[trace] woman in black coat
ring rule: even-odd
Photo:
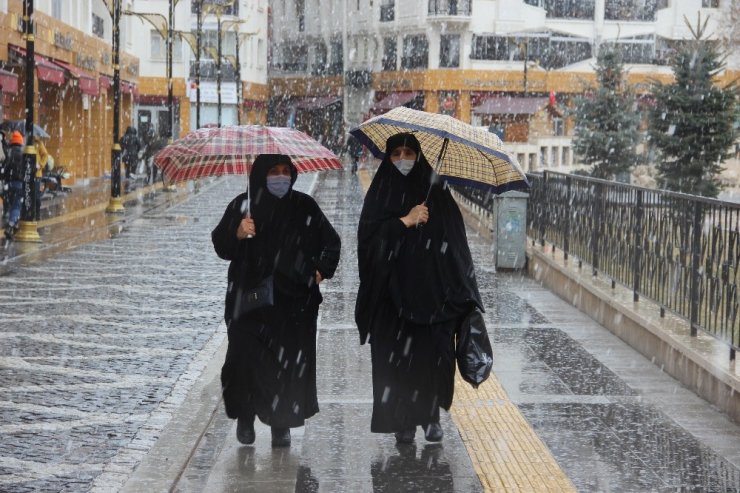
[[[435,174],[423,155],[418,141],[412,133],[401,133],[387,139],[385,155],[365,197],[358,232],[358,256],[360,280],[355,316],[362,344],[369,339],[371,349],[374,404],[370,431],[381,433],[395,432],[398,443],[413,442],[417,426],[423,426],[427,441],[442,440],[442,430],[439,424],[440,407],[448,411],[452,403],[455,366],[454,335],[465,316],[476,307],[482,308],[462,216],[446,185],[437,181]]]
[[[241,443],[253,443],[255,437],[253,424],[255,416],[271,427],[273,447],[290,445],[290,428],[304,426],[304,420],[318,412],[316,381],[316,324],[319,305],[322,301],[318,283],[333,276],[339,260],[340,238],[313,198],[292,188],[298,174],[288,155],[260,155],[254,162],[249,185],[249,193],[239,194],[228,206],[222,219],[212,233],[213,244],[219,257],[230,261],[225,307],[225,316],[228,332],[228,349],[221,376],[226,412],[229,417],[238,420],[237,437]],[[273,278],[274,304],[245,312],[241,296],[269,276]]]

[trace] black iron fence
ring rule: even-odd
[[[590,264],[594,275],[602,274],[632,289],[635,302],[643,295],[661,305],[661,316],[666,308],[690,321],[692,336],[701,330],[730,345],[730,357],[734,359],[736,349],[740,348],[740,328],[738,286],[740,255],[740,205],[696,196],[644,188],[591,178],[545,171],[541,174],[528,174],[531,186],[527,215],[528,235],[534,242],[550,243],[578,261]]]

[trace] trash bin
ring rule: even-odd
[[[520,269],[525,266],[526,258],[526,211],[528,194],[516,191],[508,191],[495,197],[493,205],[493,217],[495,266],[499,268]]]

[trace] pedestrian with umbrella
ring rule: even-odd
[[[476,170],[473,162],[466,162],[468,170],[464,173],[449,164],[461,156],[449,152],[454,135],[431,126],[426,113],[410,110],[411,121],[381,115],[366,122],[350,132],[382,161],[365,196],[358,229],[358,261],[360,281],[355,310],[355,316],[362,344],[369,341],[371,348],[373,391],[372,433],[395,433],[397,443],[413,443],[417,426],[421,426],[428,441],[442,441],[443,433],[440,424],[440,408],[449,410],[453,400],[455,364],[455,337],[464,322],[483,309],[462,216],[446,183],[453,178],[465,179],[467,172],[492,180],[484,171]],[[526,186],[523,173],[509,162],[499,163],[507,155],[500,151],[483,157],[482,162],[500,176],[508,176]],[[459,152],[464,156],[477,156],[484,153],[477,146]],[[427,160],[424,142],[437,159],[434,170]],[[448,169],[448,175],[440,176],[439,169]]]
[[[246,445],[255,441],[254,417],[271,427],[272,447],[290,446],[290,428],[304,426],[305,420],[319,412],[316,383],[316,340],[318,309],[323,299],[319,287],[321,282],[334,276],[340,256],[340,238],[313,198],[292,188],[299,172],[342,168],[339,158],[303,133],[295,130],[253,126],[237,126],[197,130],[163,150],[154,158],[167,178],[189,179],[200,176],[250,173],[246,191],[232,200],[212,233],[215,251],[222,259],[230,261],[224,314],[228,333],[228,348],[221,374],[222,389],[227,417],[237,420],[237,440]]]

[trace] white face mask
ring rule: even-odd
[[[397,168],[404,176],[408,175],[411,170],[415,164],[415,160],[403,159],[399,159],[401,160],[393,161],[393,163]]]

